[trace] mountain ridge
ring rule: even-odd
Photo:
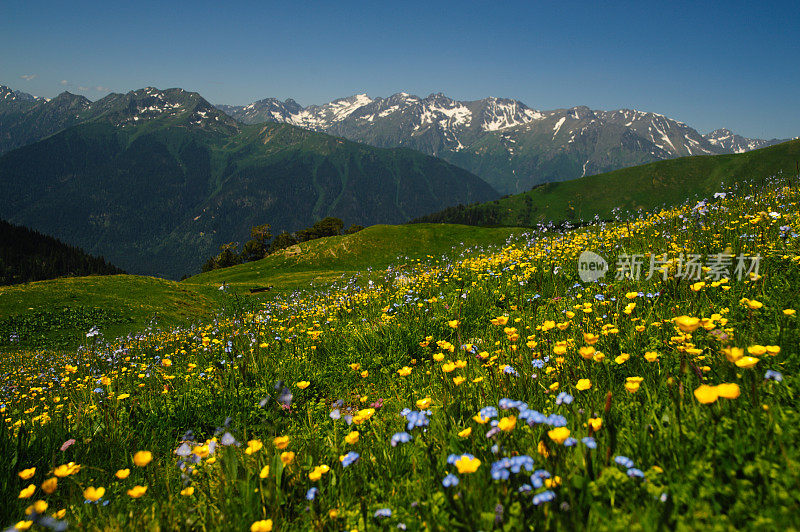
[[[545,111],[532,108],[518,100],[493,97],[464,101],[453,100],[442,93],[433,93],[424,98],[403,92],[384,98],[371,98],[365,94],[336,99],[326,104],[303,107],[293,100],[262,99],[245,106],[217,106],[242,123],[281,122],[328,133],[380,147],[406,146],[444,159],[478,175],[503,193],[519,192],[541,183],[585,176],[643,163],[691,155],[711,155],[744,151],[778,143],[779,139],[768,141],[737,136],[736,144],[709,134],[703,135],[684,123],[661,114],[630,109],[603,111],[581,106]]]
[[[270,222],[274,232],[300,230],[327,216],[335,216],[350,224],[400,223],[450,205],[498,197],[497,192],[479,178],[444,161],[407,149],[382,149],[286,124],[242,125],[220,111],[197,94],[178,89],[159,90],[151,87],[123,94],[112,94],[94,103],[81,115],[82,122],[0,156],[0,216],[104,256],[130,272],[166,275],[175,278],[195,270],[225,242],[246,240],[251,226]]]

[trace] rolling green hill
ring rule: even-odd
[[[352,235],[323,238],[302,243],[261,260],[196,275],[180,283],[158,278],[128,275],[118,275],[65,278],[0,287],[0,347],[70,347],[85,339],[85,333],[96,326],[108,337],[142,330],[150,323],[171,327],[210,317],[226,303],[227,294],[217,290],[224,281],[230,286],[228,293],[246,294],[248,298],[266,299],[314,284],[326,285],[347,274],[411,262],[415,259],[461,252],[466,248],[501,244],[520,230],[512,228],[477,228],[468,226],[415,224],[396,226],[381,225],[370,227]],[[270,291],[250,295],[249,288],[272,286]]]
[[[198,271],[204,259],[214,254],[222,243],[245,240],[251,226],[270,222],[274,232],[304,228],[329,215],[351,224],[400,223],[447,206],[494,198],[497,192],[477,177],[446,162],[406,149],[380,149],[284,124],[241,126],[194,93],[175,88],[164,91],[148,88],[122,95],[113,94],[92,104],[86,121],[40,141],[9,152],[0,157],[0,216],[103,256],[128,271],[171,278]]]
[[[351,235],[330,237],[309,241],[271,255],[261,260],[199,274],[182,281],[188,286],[218,286],[224,282],[237,292],[246,292],[248,288],[271,285],[278,290],[288,290],[308,286],[309,282],[323,283],[335,280],[346,274],[373,269],[385,268],[391,264],[401,265],[418,259],[459,252],[464,249],[477,246],[498,245],[520,230],[513,228],[476,228],[463,225],[433,224],[415,224],[402,226],[376,225]]]
[[[741,154],[686,157],[652,163],[559,183],[551,183],[535,187],[530,191],[486,203],[449,208],[414,221],[432,223],[457,223],[475,225],[531,226],[543,222],[585,221],[595,217],[610,218],[615,207],[625,210],[650,209],[663,205],[677,205],[693,197],[702,198],[719,191],[723,186],[783,173],[787,178],[796,174],[800,160],[800,139]]]

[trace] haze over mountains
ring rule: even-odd
[[[444,159],[476,174],[502,193],[513,193],[527,190],[538,184],[575,178],[654,161],[690,155],[708,155],[741,152],[783,142],[787,140],[747,139],[720,128],[704,136],[685,124],[659,114],[626,109],[611,111],[592,110],[584,106],[546,111],[536,110],[514,99],[490,98],[473,101],[456,101],[440,93],[423,98],[405,93],[399,93],[387,98],[371,98],[364,94],[341,99],[319,106],[302,107],[292,99],[284,101],[268,98],[243,106],[218,105],[220,109],[243,123],[280,122],[340,136],[379,147],[409,147]]]

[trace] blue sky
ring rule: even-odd
[[[436,91],[461,100],[494,96],[515,98],[538,110],[585,105],[600,109],[633,108],[665,114],[704,132],[724,126],[746,136],[766,138],[800,136],[800,14],[791,2],[608,2],[464,1],[346,2],[131,2],[4,0],[0,4],[0,83],[48,98],[66,90],[96,99],[111,91],[122,92],[147,86],[178,87],[199,92],[213,103],[245,104],[264,97],[293,98],[305,106],[363,92],[375,98],[403,91],[424,96]]]

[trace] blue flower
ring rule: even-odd
[[[351,451],[347,453],[341,462],[344,469],[345,468],[357,461],[360,457],[359,453]]]
[[[447,488],[455,486],[459,484],[459,480],[458,477],[453,474],[448,474],[442,481],[442,485]]]
[[[568,437],[562,444],[566,447],[572,447],[574,446],[578,443],[576,439],[572,437]]]
[[[634,468],[629,468],[627,472],[627,475],[632,478],[644,478],[644,474],[640,469]]]
[[[375,518],[379,518],[386,517],[386,518],[391,517],[393,511],[389,508],[383,508],[375,511],[374,516]]]
[[[538,494],[534,495],[532,501],[535,506],[538,506],[544,503],[552,501],[557,497],[554,492],[550,490],[545,491]]]
[[[314,487],[312,487],[307,491],[306,495],[306,499],[310,501],[314,500],[318,492],[318,488]]]
[[[237,442],[233,436],[228,432],[225,432],[221,439],[221,443],[224,447],[225,446],[235,445]]]
[[[400,443],[406,443],[412,440],[412,436],[406,432],[396,432],[391,438],[390,442],[393,447],[396,447]]]
[[[634,467],[634,462],[630,458],[623,456],[616,456],[614,459],[615,463],[628,469]]]
[[[510,365],[506,365],[503,370],[503,373],[506,374],[515,376],[519,376],[518,372],[511,366]]]
[[[765,380],[773,380],[777,382],[782,382],[783,378],[782,374],[779,372],[772,370],[767,370],[764,376]]]
[[[496,407],[492,406],[485,406],[479,411],[479,415],[484,419],[490,419],[498,416],[498,411]]]
[[[543,360],[539,359],[534,359],[532,362],[533,367],[537,369],[541,369],[545,366],[545,362]]]
[[[596,440],[592,437],[587,437],[589,436],[582,438],[582,442],[587,448],[592,449],[596,449],[597,445],[597,444]]]
[[[573,396],[566,392],[560,392],[556,398],[556,405],[567,404],[571,404],[573,401]]]

